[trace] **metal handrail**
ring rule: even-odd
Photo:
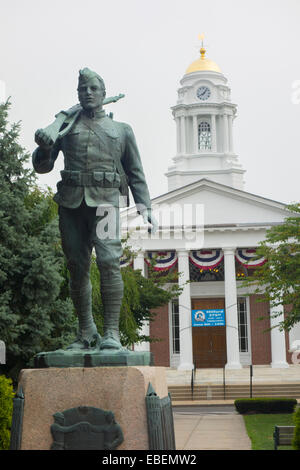
[[[194,386],[196,374],[196,362],[194,362],[194,368],[192,369],[191,378],[191,389],[192,401],[194,398]]]
[[[250,374],[250,398],[252,398],[253,393],[252,384],[253,370],[253,366],[254,365],[250,364],[250,372],[249,370]]]

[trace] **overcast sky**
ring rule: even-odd
[[[70,107],[77,102],[77,81],[79,69],[87,66],[100,74],[105,80],[108,96],[123,93],[127,96],[117,103],[106,106],[107,111],[113,111],[114,119],[130,123],[135,133],[151,195],[155,197],[167,191],[167,180],[164,174],[172,163],[176,148],[175,124],[170,107],[176,104],[179,82],[189,64],[199,56],[198,33],[204,33],[208,57],[217,63],[227,78],[232,91],[232,99],[238,106],[238,115],[234,123],[234,147],[246,172],[245,177],[245,191],[283,202],[300,201],[300,60],[299,56],[300,34],[300,0],[139,0],[0,0],[0,79],[6,83],[6,95],[11,96],[12,104],[10,121],[22,121],[21,144],[31,153],[35,147],[33,137],[36,129],[48,125],[59,110]],[[61,155],[51,174],[39,176],[40,186],[47,184],[55,189],[63,164]]]

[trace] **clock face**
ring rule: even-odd
[[[210,97],[211,93],[210,89],[209,88],[205,86],[202,86],[197,89],[197,97],[201,100],[206,100]]]

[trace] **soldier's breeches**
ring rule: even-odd
[[[100,237],[96,227],[104,219],[96,214],[97,208],[89,207],[83,202],[80,207],[76,209],[70,209],[59,206],[59,224],[61,235],[63,251],[66,257],[68,269],[70,273],[70,286],[73,291],[86,290],[90,282],[90,267],[91,257],[93,246],[95,249],[97,265],[100,271],[101,277],[104,283],[117,283],[122,282],[120,270],[120,258],[122,255],[122,249],[117,226],[115,237],[110,236],[104,237],[102,232]],[[116,208],[116,217],[118,223],[119,212]]]
[[[120,308],[123,296],[123,283],[120,268],[120,258],[122,254],[122,248],[118,233],[113,237],[99,237],[97,233],[97,223],[104,219],[96,215],[97,208],[88,208],[84,202],[78,209],[70,209],[59,206],[59,225],[61,233],[63,250],[66,257],[68,267],[70,274],[70,292],[76,311],[81,312],[79,321],[84,329],[90,327],[92,319],[91,306],[90,264],[93,246],[95,248],[96,260],[100,273],[100,284],[101,294],[104,310],[104,331],[113,330],[118,336]],[[116,208],[116,217],[120,216]]]
[[[86,291],[90,285],[90,268],[92,248],[92,240],[84,212],[81,207],[77,209],[70,209],[59,206],[59,226],[61,234],[62,246],[66,259],[67,265],[70,275],[70,292],[75,291],[79,294]]]

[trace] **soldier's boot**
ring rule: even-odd
[[[109,286],[109,289],[103,289],[102,297],[102,301],[104,309],[104,332],[102,338],[101,337],[100,350],[108,349],[112,351],[122,349],[119,332],[119,326],[120,310],[122,302],[123,294],[123,283],[118,283]]]
[[[66,349],[87,349],[99,345],[101,339],[96,326],[93,319],[92,312],[92,290],[90,285],[85,291],[78,291],[70,290],[70,294],[73,302],[78,319],[78,330],[77,335],[75,341],[70,344]]]

